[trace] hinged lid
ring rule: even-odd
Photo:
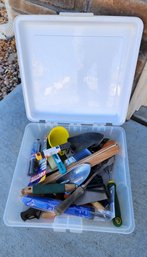
[[[96,123],[100,124],[111,123],[114,125],[121,125],[125,120],[130,96],[143,28],[142,22],[139,18],[133,17],[120,17],[106,16],[76,15],[61,15],[34,15],[20,16],[15,19],[15,32],[20,68],[26,112],[28,119],[32,121],[47,120],[45,121],[66,122]]]

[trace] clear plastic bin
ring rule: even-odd
[[[92,220],[88,220],[84,218],[76,217],[68,215],[63,215],[56,217],[54,221],[43,219],[36,219],[23,222],[19,213],[27,209],[21,201],[21,189],[27,185],[29,181],[29,176],[27,176],[27,172],[29,163],[29,159],[31,151],[32,146],[35,139],[44,137],[54,125],[46,124],[31,123],[26,127],[20,151],[18,158],[16,167],[13,178],[11,187],[8,198],[4,215],[4,221],[6,225],[10,226],[29,227],[48,228],[52,228],[56,231],[65,231],[67,230],[79,232],[86,231],[95,231],[121,233],[127,234],[132,232],[134,228],[134,218],[132,202],[130,179],[128,164],[126,141],[124,129],[120,127],[80,125],[75,126],[62,124],[69,130],[70,136],[80,133],[83,133],[88,131],[97,132],[101,132],[106,136],[117,141],[121,149],[120,154],[116,156],[116,158],[113,170],[113,177],[116,182],[117,186],[118,198],[119,198],[123,224],[122,226],[118,228],[113,225],[111,221],[107,222]]]

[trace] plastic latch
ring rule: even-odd
[[[66,232],[67,228],[68,220],[68,216],[66,215],[59,215],[61,216],[56,216],[52,225],[53,230],[56,232]]]
[[[56,216],[52,225],[52,227],[55,232],[66,232],[67,230],[74,233],[82,233],[83,229],[83,221],[81,217],[78,217],[70,215],[66,215],[62,214],[64,215]]]
[[[82,13],[76,12],[78,13],[74,12],[76,13],[70,12],[71,13],[67,12],[60,12],[59,15],[64,16],[70,16],[83,17],[91,17],[95,15],[92,13]]]
[[[69,231],[73,233],[82,233],[83,231],[83,219],[80,217],[73,216],[69,216],[68,223]]]

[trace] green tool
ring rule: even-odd
[[[108,191],[110,192],[111,187],[114,186],[114,195],[115,211],[115,216],[112,220],[114,225],[118,227],[120,227],[122,224],[122,220],[121,215],[120,206],[118,198],[116,189],[116,185],[114,181],[112,180],[110,180],[107,185]]]
[[[109,165],[105,168],[103,173],[99,174],[102,176],[103,180],[104,183],[108,190],[109,196],[110,194],[110,189],[114,187],[114,189],[112,190],[114,193],[114,200],[115,212],[115,216],[112,220],[114,225],[118,227],[120,227],[122,224],[122,219],[121,215],[120,206],[117,193],[117,188],[116,184],[114,180],[112,180],[112,171],[115,159],[115,157],[111,157],[108,162],[112,164],[110,165]]]

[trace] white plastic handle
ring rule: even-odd
[[[69,16],[82,17],[91,17],[95,15],[92,13],[84,13],[76,12],[78,13],[74,12],[60,12],[59,15],[64,16]]]

